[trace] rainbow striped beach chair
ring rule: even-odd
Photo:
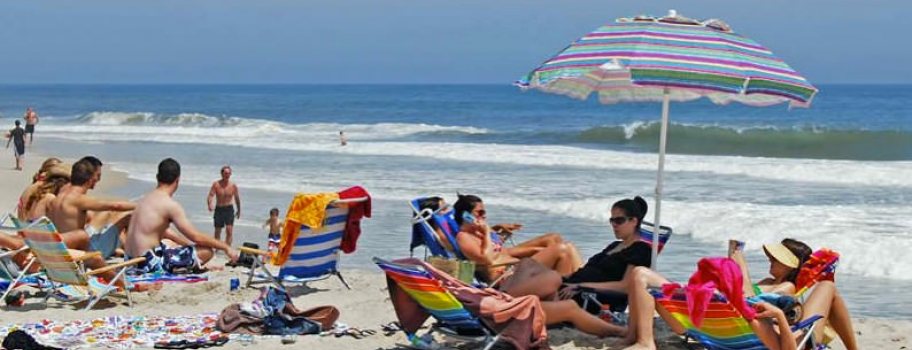
[[[15,255],[30,251],[27,245],[16,250],[0,252],[0,280],[8,280],[0,300],[4,300],[8,294],[21,285],[27,285],[41,288],[42,282],[40,273],[32,274],[27,274],[36,261],[34,255],[29,256],[23,268],[20,270],[12,260]],[[0,229],[6,229],[15,232],[25,229],[48,232],[56,232],[56,228],[49,218],[43,217],[28,223],[23,222],[11,214],[7,214],[3,219],[0,219]]]
[[[660,291],[653,290],[651,291],[657,302],[677,320],[686,330],[684,336],[685,345],[690,349],[701,348],[713,350],[758,350],[767,348],[756,335],[746,320],[725,297],[718,293],[713,296],[706,311],[704,320],[699,328],[692,323],[688,313],[686,297],[681,288],[666,298]],[[802,330],[806,331],[798,344],[799,350],[805,344],[812,341],[813,329],[817,321],[823,317],[817,315],[797,324],[792,327],[792,331]],[[695,341],[699,344],[693,344],[691,340]]]
[[[51,295],[60,295],[73,302],[88,301],[85,311],[91,309],[97,302],[118,289],[113,285],[118,279],[126,283],[125,273],[128,267],[144,262],[145,258],[136,258],[121,263],[109,265],[103,268],[87,271],[81,262],[93,256],[102,256],[97,252],[90,252],[82,254],[75,254],[80,251],[69,250],[63,242],[62,236],[58,233],[27,230],[23,230],[19,233],[24,239],[32,254],[41,265],[44,272],[51,285],[52,293],[46,294],[45,303]],[[112,270],[117,271],[116,277],[106,283],[93,276]],[[128,303],[132,307],[132,298],[128,287],[124,292]]]
[[[423,344],[432,332],[436,331],[456,340],[483,344],[482,349],[488,350],[498,341],[499,336],[479,318],[471,314],[456,297],[443,287],[441,282],[420,265],[403,264],[386,261],[382,259],[374,257],[373,261],[383,270],[387,277],[397,285],[425,311],[437,320],[436,324],[432,326],[429,332],[422,336],[413,333],[405,332],[412,345],[421,348],[426,348]]]
[[[281,266],[277,276],[266,267],[266,261],[272,254],[266,251],[245,247],[238,248],[242,252],[258,256],[248,270],[247,287],[262,283],[272,283],[278,287],[284,289],[284,283],[299,283],[303,284],[336,276],[347,289],[352,289],[342,276],[338,269],[338,265],[341,255],[341,248],[342,238],[348,219],[349,203],[364,202],[369,198],[362,198],[342,199],[333,201],[327,206],[323,226],[317,230],[312,230],[308,227],[303,225],[287,261]]]

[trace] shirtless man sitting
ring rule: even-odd
[[[171,197],[178,190],[180,175],[180,164],[173,159],[168,158],[159,162],[157,177],[158,186],[139,200],[129,224],[125,244],[125,252],[128,257],[145,257],[147,262],[139,264],[136,268],[145,273],[164,270],[171,270],[170,264],[193,258],[193,264],[200,268],[213,257],[215,249],[224,251],[233,263],[238,259],[238,253],[228,245],[197,230],[187,218],[183,207]],[[196,245],[170,246],[162,242],[168,240],[185,243],[192,243]],[[175,234],[169,228],[172,222],[183,236]]]
[[[64,242],[68,248],[86,251],[100,251],[103,259],[109,258],[120,245],[120,233],[129,221],[129,213],[123,213],[134,209],[135,203],[120,201],[103,201],[85,194],[94,187],[101,179],[101,163],[96,157],[87,156],[72,165],[70,184],[63,186],[55,198],[46,204],[46,213],[61,234]],[[25,245],[24,241],[19,237],[8,235],[0,235],[0,247],[15,250]],[[95,212],[90,224],[87,225],[90,210],[99,211],[114,211],[119,213],[113,214]],[[95,229],[99,226],[105,227],[102,229]]]
[[[120,235],[129,220],[129,213],[124,213],[134,209],[136,204],[125,201],[111,201],[97,199],[86,194],[101,180],[101,161],[94,157],[88,155],[72,165],[70,184],[62,188],[55,199],[48,204],[47,212],[48,216],[57,228],[58,232],[63,232],[65,242],[69,248],[96,251],[100,251],[105,259],[109,258],[120,245]],[[94,211],[90,222],[89,218],[89,211]]]

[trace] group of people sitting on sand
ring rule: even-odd
[[[640,239],[641,226],[647,211],[647,203],[640,197],[618,201],[611,206],[609,220],[614,236],[603,250],[591,257],[584,263],[576,247],[556,233],[548,233],[508,247],[504,243],[506,236],[523,227],[518,224],[489,225],[484,201],[473,195],[460,195],[452,210],[459,229],[454,241],[465,258],[476,263],[476,278],[512,296],[534,295],[539,298],[548,324],[570,323],[579,330],[593,335],[622,337],[630,349],[656,349],[653,333],[654,313],[658,313],[676,333],[683,334],[685,330],[682,324],[658,303],[648,289],[665,286],[671,282],[651,269],[651,245]],[[833,329],[848,349],[858,349],[847,306],[832,281],[820,281],[804,300],[802,316],[796,319],[786,319],[784,311],[770,303],[760,302],[753,305],[757,316],[748,323],[769,349],[796,349],[801,334],[794,334],[788,325],[820,314],[824,323]],[[745,283],[745,296],[761,293],[775,293],[792,296],[796,293],[796,279],[799,269],[812,254],[812,249],[800,241],[786,239],[779,243],[763,245],[770,262],[770,276],[755,284]],[[629,323],[625,326],[616,325],[584,310],[577,296],[582,288],[605,292],[622,293],[629,302]],[[745,281],[749,281],[746,262],[740,249],[730,249],[729,256],[743,275]],[[440,197],[431,197],[420,204],[434,211],[450,210]],[[443,244],[449,246],[440,226],[432,225]],[[814,336],[818,343],[824,336],[824,327],[815,327]]]
[[[640,240],[641,225],[647,212],[647,203],[640,197],[618,201],[611,206],[609,220],[614,236],[603,250],[584,262],[576,247],[556,233],[548,233],[511,246],[505,246],[503,237],[523,228],[518,224],[489,225],[485,205],[480,197],[460,194],[452,209],[459,228],[455,241],[465,258],[478,264],[477,278],[512,296],[535,296],[539,298],[548,324],[570,323],[581,331],[594,335],[622,337],[630,348],[654,349],[653,316],[656,312],[678,333],[684,333],[683,325],[658,303],[648,289],[661,287],[670,281],[650,269],[651,245]],[[180,183],[181,169],[178,162],[170,158],[160,161],[157,171],[157,186],[135,202],[99,199],[88,194],[102,178],[102,161],[88,155],[68,167],[55,157],[45,161],[29,186],[22,193],[16,215],[26,222],[46,217],[53,222],[68,248],[84,251],[99,251],[102,255],[85,261],[87,268],[105,267],[105,259],[117,255],[147,258],[137,268],[141,273],[168,270],[169,264],[190,262],[200,268],[212,258],[216,250],[224,251],[233,262],[237,259],[237,252],[228,245],[197,230],[189,221],[181,205],[172,198]],[[804,300],[802,317],[789,320],[780,308],[765,302],[755,303],[756,317],[749,323],[766,346],[772,349],[797,349],[796,335],[790,330],[789,323],[820,315],[850,350],[858,348],[847,306],[832,281],[820,281]],[[764,245],[764,250],[770,261],[770,276],[753,285],[745,282],[744,295],[762,293],[795,294],[797,271],[812,254],[812,249],[800,241],[785,239],[780,243]],[[614,324],[588,312],[578,304],[580,288],[623,293],[629,303],[629,323],[625,326]],[[15,250],[26,245],[21,237],[0,233],[0,247]],[[745,280],[749,281],[747,266],[740,250],[730,249],[729,258],[736,262]],[[447,207],[442,198],[424,200],[421,205],[436,211]],[[819,342],[825,327],[816,327],[814,336]],[[448,242],[438,226],[439,242]],[[21,265],[26,259],[23,253],[14,260]],[[113,271],[101,276],[113,279]]]
[[[238,253],[228,245],[197,230],[187,218],[182,206],[172,198],[179,186],[181,173],[180,164],[172,158],[163,159],[158,166],[157,187],[135,202],[95,198],[88,193],[101,181],[103,163],[97,157],[87,156],[68,166],[55,157],[45,161],[33,178],[33,183],[23,191],[18,204],[16,214],[25,227],[32,221],[48,218],[61,235],[63,243],[69,248],[81,252],[96,251],[102,253],[84,261],[87,268],[100,268],[106,265],[106,260],[114,256],[122,256],[126,258],[146,257],[146,261],[136,267],[139,273],[170,270],[170,264],[183,264],[199,270],[212,258],[216,250],[224,251],[233,262],[237,259]],[[20,237],[0,232],[0,247],[16,251],[27,243]],[[12,258],[16,263],[23,267],[28,253],[24,252]],[[114,278],[114,270],[101,275],[105,278]],[[171,229],[172,223],[178,232]]]

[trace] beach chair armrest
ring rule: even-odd
[[[147,260],[144,258],[140,257],[136,258],[130,260],[119,263],[106,266],[102,268],[92,270],[86,273],[87,276],[91,276],[107,272],[112,270],[116,270],[121,268],[138,264]]]
[[[86,252],[79,250],[75,250],[69,249],[71,256],[73,256],[73,262],[81,262],[90,259],[94,257],[102,257],[101,253],[97,251]]]
[[[239,247],[238,249],[240,252],[249,254],[267,256],[271,254],[267,251],[262,250],[248,247]]]
[[[3,258],[9,256],[14,256],[20,253],[26,252],[30,250],[28,246],[24,246],[20,248],[19,249],[7,251],[0,253],[0,258]]]

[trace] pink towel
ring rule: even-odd
[[[746,320],[753,320],[756,314],[753,308],[746,302],[743,292],[743,274],[738,265],[730,258],[703,258],[697,263],[698,269],[690,278],[688,284],[684,289],[687,298],[688,312],[691,320],[695,326],[700,327],[714,292],[716,290],[723,294],[728,300],[742,315]],[[663,292],[667,295],[674,289],[663,285]]]

